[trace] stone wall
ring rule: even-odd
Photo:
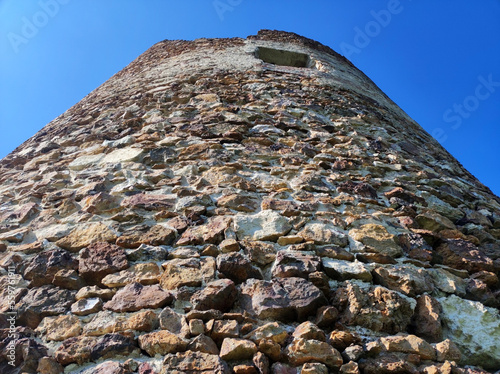
[[[3,373],[231,373],[478,373],[500,369],[500,297],[498,276],[500,267],[500,201],[347,60],[322,44],[291,33],[263,30],[248,39],[204,39],[158,43],[0,162],[0,222],[1,344],[0,368]],[[265,62],[258,58],[257,48],[272,49]],[[9,320],[11,310],[16,313],[16,327]],[[286,50],[286,59],[270,63]],[[8,363],[14,345],[14,367]]]

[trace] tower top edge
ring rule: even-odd
[[[232,46],[244,45],[247,42],[275,42],[283,44],[291,44],[296,46],[314,50],[331,55],[342,60],[353,67],[353,64],[346,58],[329,47],[313,39],[311,39],[293,32],[279,30],[261,29],[254,35],[250,35],[245,38],[238,37],[224,38],[199,38],[192,40],[172,39],[166,39],[155,44],[143,54],[155,53],[161,49],[164,53],[167,48],[168,57],[173,57],[183,53],[205,48],[224,48]]]

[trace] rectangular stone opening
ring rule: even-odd
[[[309,55],[303,53],[284,50],[280,50],[271,48],[263,47],[258,47],[256,51],[256,57],[267,63],[284,66],[299,67],[311,67],[311,60]]]

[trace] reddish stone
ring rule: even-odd
[[[315,313],[318,308],[326,304],[327,302],[322,292],[310,282],[301,278],[282,278],[269,281],[265,281],[250,279],[241,286],[241,295],[240,302],[244,309],[257,316],[263,319],[268,318],[280,320],[284,321],[297,319],[302,320]]]
[[[487,257],[480,249],[470,242],[460,239],[448,239],[435,250],[443,257],[443,263],[448,266],[458,269],[464,269],[472,273],[483,271],[488,271],[490,272],[495,270],[493,260]]]
[[[35,287],[39,287],[39,286],[52,283],[55,275],[61,270],[74,270],[78,269],[78,260],[72,257],[71,253],[61,249],[56,249],[43,252],[33,258],[27,266],[24,272],[23,276],[26,280],[30,280],[30,286]]]
[[[128,268],[129,266],[125,251],[121,248],[115,245],[104,242],[97,242],[80,251],[79,273],[90,285],[101,285],[101,281],[105,276]]]
[[[179,239],[176,244],[179,245],[189,245],[212,244],[219,244],[224,238],[224,232],[229,226],[231,222],[231,217],[221,216],[217,216],[209,219],[208,224],[188,228]]]
[[[48,285],[29,289],[27,293],[15,306],[18,316],[17,323],[33,328],[36,328],[44,317],[63,314],[67,312],[74,301],[76,292],[55,287]]]
[[[299,252],[279,251],[276,256],[276,259],[272,269],[272,273],[273,277],[299,277],[307,279],[309,274],[321,270],[321,261],[319,257],[305,254]]]
[[[236,283],[240,283],[250,278],[261,279],[263,278],[262,274],[258,268],[254,267],[249,259],[245,256],[238,252],[222,254],[217,257],[217,270],[221,273],[226,277],[232,280]]]
[[[110,301],[104,304],[104,309],[108,309],[117,312],[132,312],[147,308],[155,309],[163,307],[169,304],[173,301],[173,297],[169,292],[165,291],[158,285],[143,286],[139,283],[135,282],[129,284],[117,292]]]
[[[195,310],[207,310],[214,309],[226,312],[230,310],[236,299],[237,295],[237,291],[233,281],[225,279],[209,282],[206,287],[194,294],[191,299],[191,302]]]

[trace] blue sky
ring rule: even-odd
[[[292,31],[319,41],[345,55],[407,113],[442,143],[444,147],[484,184],[500,196],[500,0],[471,1],[467,0],[326,0],[322,1],[274,0],[203,0],[179,1],[157,0],[117,0],[95,1],[73,0],[0,0],[0,158],[4,156],[125,66],[156,42],[166,39],[192,39],[200,37],[245,37],[265,28]]]

